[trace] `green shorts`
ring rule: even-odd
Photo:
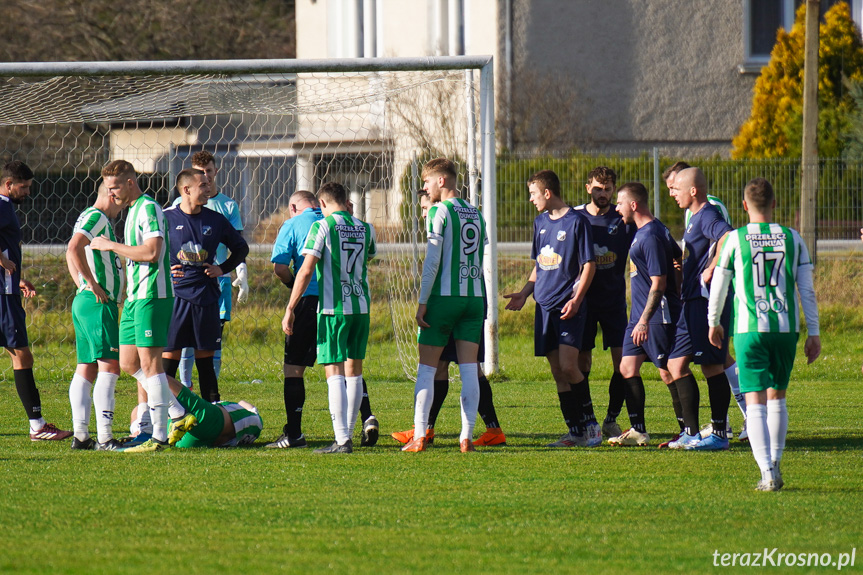
[[[90,290],[79,292],[75,297],[72,306],[72,316],[76,337],[76,346],[77,360],[79,364],[89,364],[101,359],[119,360],[119,313],[117,303],[111,300],[104,304],[98,302],[94,294]]]
[[[420,344],[438,347],[446,346],[451,335],[457,340],[479,343],[482,336],[482,325],[487,311],[483,297],[439,296],[431,295],[428,301],[425,320],[431,327],[419,329],[418,341]]]
[[[138,347],[165,347],[173,311],[174,297],[169,298],[151,298],[129,301],[124,304],[120,325],[120,345],[134,345]]]
[[[318,314],[317,333],[317,360],[319,364],[327,364],[340,363],[350,359],[365,359],[371,317],[367,314],[339,315],[330,315]]]
[[[797,348],[799,333],[766,333],[750,332],[734,334],[734,347],[739,373],[739,385],[742,393],[765,391],[768,387],[778,390],[787,390]]]
[[[203,399],[184,387],[177,396],[177,402],[198,419],[198,424],[183,436],[176,446],[180,448],[197,447],[213,447],[215,442],[223,432],[225,423],[224,413],[220,407]]]

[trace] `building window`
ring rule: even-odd
[[[760,73],[762,67],[768,63],[776,40],[776,35],[779,28],[790,30],[794,22],[796,10],[804,0],[743,0],[744,18],[744,61],[738,68],[741,73]],[[822,18],[828,9],[838,2],[850,2],[852,10],[852,16],[859,27],[861,19],[861,6],[863,0],[820,0],[820,10]]]

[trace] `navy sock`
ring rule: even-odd
[[[493,401],[493,393],[489,382],[485,375],[479,376],[479,397],[478,412],[484,423],[487,429],[496,428],[500,427],[497,417]]]
[[[726,427],[727,429],[728,412],[731,396],[731,391],[727,377],[724,372],[707,379],[708,390],[711,410],[711,421],[713,428],[713,434],[727,440]]]
[[[433,429],[435,426],[437,418],[448,393],[449,389],[449,379],[443,379],[441,380],[434,380],[434,395],[430,411],[428,427]]]
[[[287,419],[287,423],[283,429],[283,433],[294,440],[302,435],[302,416],[303,408],[306,396],[303,377],[284,377],[284,402]]]
[[[642,378],[639,376],[629,378],[625,378],[624,381],[626,396],[626,403],[630,421],[632,428],[641,433],[646,433],[645,419],[644,415],[645,403],[645,390]]]

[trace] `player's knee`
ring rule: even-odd
[[[576,364],[561,367],[561,372],[563,380],[572,383],[582,380],[583,376],[581,371]]]

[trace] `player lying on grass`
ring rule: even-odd
[[[233,402],[225,401],[211,403],[201,398],[177,380],[169,376],[168,381],[170,390],[176,396],[177,402],[188,412],[184,418],[171,424],[168,431],[168,444],[179,448],[202,447],[232,447],[252,444],[259,437],[263,427],[262,420],[255,406],[245,401]],[[135,421],[137,417],[137,405],[131,412],[131,421]]]
[[[740,390],[746,394],[749,438],[754,457],[761,471],[761,479],[757,486],[759,491],[778,491],[784,484],[780,468],[788,427],[786,393],[799,339],[801,306],[805,315],[809,334],[804,345],[804,352],[810,365],[820,355],[819,318],[813,283],[813,266],[806,247],[797,231],[772,222],[776,202],[771,184],[762,177],[750,181],[744,189],[744,207],[750,218],[749,224],[730,233],[724,243],[711,285],[708,309],[709,340],[717,348],[723,345],[725,334],[720,321],[730,284],[734,284],[734,341],[739,367]],[[795,298],[795,285],[799,295],[800,306]]]

